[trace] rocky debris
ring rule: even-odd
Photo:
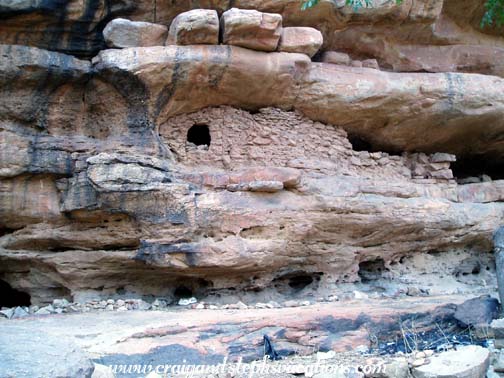
[[[255,50],[264,51],[273,51],[277,50],[278,45],[282,31],[282,16],[278,14],[260,12],[255,10],[233,8],[223,13],[221,18],[223,41],[224,44],[239,46]]]
[[[409,166],[412,172],[412,177],[415,179],[427,179],[448,180],[450,181],[454,178],[453,173],[450,168],[450,163],[456,160],[456,156],[449,154],[443,154],[437,153],[430,156],[423,153],[418,153],[409,155],[408,154]]]
[[[455,350],[442,353],[431,357],[429,364],[413,368],[412,373],[415,378],[430,378],[434,377],[439,378],[484,378],[489,366],[489,351],[479,346],[464,346]]]
[[[94,367],[86,353],[78,346],[72,337],[63,336],[57,332],[47,332],[40,327],[26,329],[26,323],[11,322],[10,326],[2,326],[0,334],[0,354],[2,358],[0,365],[0,377],[7,377],[32,378],[34,377],[45,378],[61,377],[66,378],[89,378],[93,372]]]
[[[109,47],[120,48],[158,46],[164,46],[168,31],[167,26],[147,22],[135,21],[131,21],[127,19],[117,18],[108,23],[104,29],[103,34],[106,42]]]
[[[8,319],[11,319],[14,314],[15,308],[2,308],[0,311],[0,315]]]
[[[301,53],[308,55],[309,57],[313,57],[319,50],[323,43],[323,37],[321,32],[316,29],[309,27],[284,27],[282,30],[281,36],[278,47],[278,51],[282,52]]]
[[[345,53],[333,51],[325,51],[322,55],[322,62],[340,65],[350,66],[352,61],[349,55]]]
[[[219,18],[217,13],[215,10],[203,9],[197,9],[181,13],[175,17],[171,24],[168,34],[166,45],[187,45],[206,44],[217,45],[219,42]]]
[[[189,298],[183,298],[178,301],[178,305],[181,306],[186,306],[197,303],[197,299],[193,297]]]
[[[457,309],[454,315],[455,319],[459,322],[462,327],[467,327],[485,324],[489,325],[492,321],[498,317],[500,310],[499,301],[487,295],[476,298],[473,298],[456,307]]]

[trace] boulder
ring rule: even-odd
[[[223,13],[221,20],[223,39],[224,44],[239,46],[255,50],[264,51],[276,51],[282,31],[282,16],[278,14],[268,13],[263,13],[256,10],[249,10],[233,8]]]
[[[500,307],[498,300],[487,295],[468,300],[460,305],[458,305],[454,317],[462,327],[466,327],[484,324],[489,324],[498,317]]]
[[[340,65],[344,65],[348,66],[350,65],[352,60],[351,59],[349,55],[345,53],[334,51],[327,51],[323,53],[322,58],[322,62]]]
[[[161,25],[147,22],[131,21],[126,19],[118,18],[109,22],[103,31],[103,34],[106,42],[109,47],[121,48],[136,47],[159,46],[163,46],[165,42],[168,31],[168,27]]]
[[[187,45],[206,44],[217,45],[219,42],[219,18],[216,10],[196,9],[179,14],[172,22],[168,33],[168,37],[166,41],[166,45]]]
[[[489,366],[489,358],[490,354],[488,349],[478,346],[472,345],[461,347],[456,350],[445,352],[431,357],[429,364],[413,368],[412,373],[415,378],[484,378]]]
[[[376,69],[380,69],[378,62],[376,59],[367,59],[362,61],[362,67]]]
[[[314,28],[308,27],[283,27],[278,49],[279,51],[284,52],[302,53],[311,57],[315,55],[323,44],[323,36],[321,32]]]

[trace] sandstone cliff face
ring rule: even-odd
[[[0,31],[0,123],[0,278],[19,290],[29,293],[33,303],[44,303],[56,296],[79,297],[122,294],[176,296],[176,289],[183,286],[200,295],[219,292],[259,292],[273,288],[287,295],[296,293],[300,281],[322,290],[335,290],[340,284],[364,281],[372,264],[393,278],[401,275],[399,266],[406,257],[443,252],[451,256],[473,256],[492,250],[491,234],[504,220],[504,185],[502,180],[460,185],[451,170],[456,155],[462,162],[474,159],[490,161],[495,173],[503,163],[504,108],[503,39],[498,30],[477,30],[472,19],[463,18],[449,1],[404,1],[400,7],[386,3],[355,13],[333,2],[322,2],[320,7],[302,14],[297,0],[277,2],[236,1],[233,6],[282,13],[285,26],[317,26],[324,33],[323,51],[334,49],[350,53],[353,59],[376,58],[387,71],[317,62],[300,53],[264,52],[228,45],[161,46],[105,49],[101,32],[109,20],[118,16],[167,25],[177,14],[190,8],[190,3],[136,2],[67,2],[63,7],[47,2],[12,2],[0,9],[6,20]],[[221,12],[231,7],[229,2],[198,2]]]

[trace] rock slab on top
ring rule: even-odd
[[[311,57],[315,55],[323,44],[323,37],[321,32],[314,28],[308,27],[287,27],[282,29],[282,32],[279,44],[278,50],[282,52],[302,53]]]
[[[278,14],[268,13],[264,13],[254,10],[249,10],[233,8],[223,13],[221,20],[221,26],[223,30],[223,44],[239,46],[255,50],[272,52],[277,49],[282,31],[282,16]]]
[[[215,45],[219,43],[219,18],[216,10],[196,9],[179,14],[173,21],[169,30],[166,45],[185,45],[208,44]]]
[[[165,42],[168,30],[167,26],[146,22],[131,21],[126,19],[118,18],[109,22],[103,31],[104,38],[108,46],[118,48],[138,47],[163,46]]]

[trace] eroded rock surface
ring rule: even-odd
[[[225,13],[221,16],[223,45],[193,45],[218,41],[214,10],[190,12],[207,15],[201,30],[210,40],[199,39],[199,23],[187,14],[191,4],[144,3],[68,2],[63,13],[50,13],[54,2],[13,2],[0,10],[6,21],[0,29],[0,54],[0,279],[31,296],[32,303],[48,303],[52,298],[134,294],[176,297],[176,289],[202,295],[221,291],[262,292],[273,288],[289,295],[306,283],[318,290],[331,290],[343,283],[363,283],[378,279],[378,271],[398,278],[392,267],[404,259],[434,253],[473,257],[492,251],[492,232],[502,223],[504,210],[502,177],[466,185],[457,184],[459,162],[485,158],[498,167],[503,163],[504,83],[497,62],[502,43],[497,31],[475,32],[473,23],[452,9],[449,2],[404,1],[400,6],[387,2],[357,12],[327,0],[301,15],[298,1],[259,2],[235,1],[235,6],[260,9],[227,9],[231,4],[211,1],[202,4]],[[171,39],[186,46],[158,46],[103,50],[102,32],[106,22],[123,14],[137,22],[171,23]],[[285,20],[285,34],[302,26],[318,26],[325,38],[322,51],[339,50],[322,56],[323,63],[310,60],[322,42],[290,43],[293,52],[276,52]],[[445,48],[465,50],[478,43],[481,55],[468,57],[463,67],[449,60],[441,66],[438,57],[411,68],[413,59],[405,48],[420,54],[424,45],[446,56]],[[356,42],[357,36],[366,36],[371,28],[386,45],[380,47],[372,38]],[[92,58],[84,61],[73,56],[18,44],[38,46]],[[60,22],[48,41],[43,32],[57,17]],[[435,71],[440,73],[388,72],[380,69]],[[401,45],[400,60],[386,48]],[[192,36],[186,40],[183,31],[191,29]],[[490,46],[496,54],[487,57]]]

